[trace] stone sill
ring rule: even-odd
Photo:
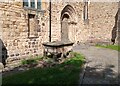
[[[33,8],[27,7],[23,7],[24,10],[30,10],[32,11],[43,12],[44,14],[45,10],[44,10]]]
[[[27,37],[30,39],[39,38],[39,36],[34,36],[36,37],[29,36],[31,37]]]

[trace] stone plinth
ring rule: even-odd
[[[74,43],[68,41],[66,42],[61,41],[57,41],[55,42],[51,42],[43,43],[44,47],[44,56],[46,56],[52,58],[56,61],[59,61],[59,59],[66,58],[69,54],[70,51],[71,53],[73,46]]]

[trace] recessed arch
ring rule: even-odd
[[[61,12],[61,19],[60,17],[61,21],[61,40],[64,41],[70,41],[74,42],[75,40],[75,26],[77,23],[76,13],[74,9],[71,5],[66,5]]]
[[[65,18],[69,19],[70,17],[67,13],[63,15],[62,20]]]
[[[75,21],[76,23],[76,12],[72,6],[70,5],[66,5],[63,9],[61,13],[61,21],[62,21],[65,14],[69,15],[69,16],[71,20],[71,21]]]

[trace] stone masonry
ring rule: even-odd
[[[116,2],[103,2],[105,3],[99,2],[90,2],[90,4],[88,6],[88,24],[85,24],[85,22],[83,18],[83,9],[84,3],[80,2],[82,3],[75,3],[71,2],[73,3],[64,3],[60,4],[52,3],[52,40],[60,40],[61,36],[61,22],[60,20],[61,16],[61,12],[65,7],[65,6],[69,5],[73,7],[75,13],[73,13],[73,14],[76,19],[75,22],[78,23],[69,28],[70,31],[74,29],[74,35],[71,36],[72,37],[74,36],[74,42],[87,42],[94,41],[92,42],[97,41],[110,41],[111,37],[111,32],[115,24],[115,16],[117,12],[118,8],[118,3]]]
[[[7,50],[8,57],[6,60],[8,63],[15,60],[20,60],[20,59],[29,57],[34,56],[42,55],[43,53],[43,47],[42,43],[47,42],[49,42],[49,3],[47,2],[42,2],[42,10],[40,11],[35,10],[31,9],[25,9],[23,6],[23,2],[18,2],[13,0],[13,2],[0,2],[0,36],[3,43]],[[52,41],[60,41],[62,36],[61,35],[65,32],[61,33],[63,31],[64,31],[61,27],[61,23],[65,17],[66,18],[68,19],[68,28],[65,30],[69,40],[75,43],[82,42],[82,43],[91,42],[95,42],[106,41],[110,42],[112,30],[115,24],[115,16],[118,10],[118,3],[116,2],[107,2],[103,3],[99,2],[92,2],[88,3],[88,15],[87,24],[83,18],[84,14],[83,15],[84,9],[83,10],[85,2],[66,2],[60,1],[62,2],[52,2],[51,7],[51,29],[52,29],[51,33],[51,37]]]
[[[8,55],[8,58],[6,60],[8,63],[15,60],[20,60],[21,58],[25,58],[35,56],[42,55],[43,49],[42,43],[48,41],[48,16],[47,9],[44,13],[44,15],[42,14],[43,12],[40,12],[36,13],[36,11],[32,10],[24,9],[23,7],[23,3],[21,2],[12,2],[14,3],[6,2],[1,2],[0,5],[0,24],[2,28],[0,28],[2,32],[2,36],[1,39],[4,44],[6,47]],[[29,34],[28,21],[28,14],[38,15],[38,17],[37,21],[39,21],[38,27],[36,33],[37,31],[37,35],[33,36],[32,37],[27,34]]]

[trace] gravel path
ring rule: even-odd
[[[117,79],[118,73],[118,52],[114,50],[102,48],[98,48],[93,46],[83,44],[79,44],[81,45],[74,46],[73,50],[77,52],[78,52],[82,53],[85,57],[86,58],[86,62],[82,78],[80,76],[80,85],[87,84],[117,84],[118,82],[118,77]]]

